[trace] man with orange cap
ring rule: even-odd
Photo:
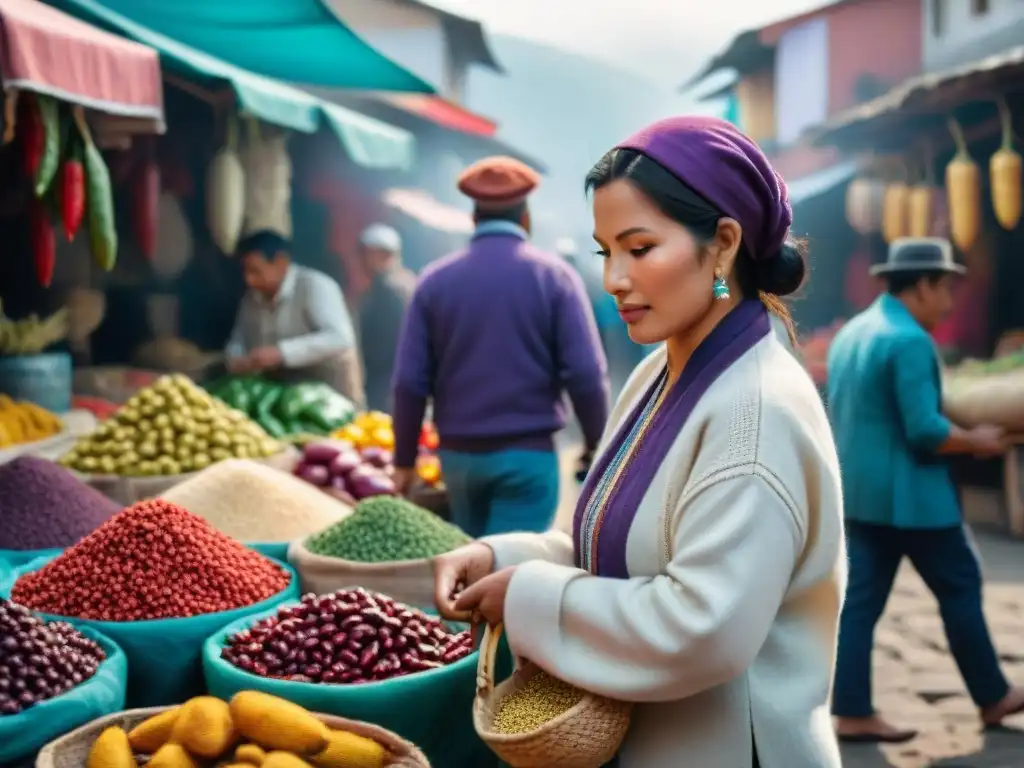
[[[455,524],[474,537],[512,531],[546,531],[552,522],[559,500],[559,468],[553,436],[567,424],[563,396],[568,393],[585,438],[584,462],[597,446],[608,415],[607,369],[594,318],[580,277],[565,260],[534,247],[529,241],[530,221],[527,198],[540,182],[537,173],[522,163],[509,157],[492,157],[468,167],[459,178],[458,189],[474,201],[476,229],[468,246],[430,265],[422,273],[405,318],[393,381],[396,480],[405,489],[412,478],[422,420],[429,400],[441,442],[441,459]]]

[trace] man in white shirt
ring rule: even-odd
[[[377,223],[367,228],[360,237],[360,248],[364,263],[372,277],[372,282],[360,305],[360,344],[365,376],[368,408],[391,412],[391,382],[403,320],[415,289],[416,275],[403,266],[401,256],[402,243],[399,233],[392,227]]]
[[[237,251],[242,260],[243,276],[248,290],[240,304],[235,325],[226,349],[227,367],[233,373],[259,373],[286,381],[324,381],[358,404],[364,401],[362,374],[355,348],[355,333],[342,291],[336,282],[324,273],[292,264],[286,239],[273,231],[264,230],[248,236],[240,243]]]

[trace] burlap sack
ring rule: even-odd
[[[957,424],[966,427],[988,424],[999,426],[1013,432],[1024,432],[1024,367],[1007,372],[973,376],[949,376],[944,385],[944,409],[948,417]]]
[[[129,506],[139,501],[159,496],[172,487],[199,473],[185,473],[171,476],[131,477],[104,475],[77,475],[86,483],[121,505]],[[282,452],[266,458],[254,460],[277,469],[290,472],[298,461],[300,454],[294,447],[288,446]]]
[[[314,554],[307,549],[304,540],[293,541],[288,550],[288,560],[299,574],[302,591],[306,593],[327,594],[344,588],[360,587],[386,595],[402,603],[427,610],[434,610],[434,577],[432,564],[429,559],[410,560],[387,563],[363,563]]]

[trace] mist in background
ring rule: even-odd
[[[592,249],[590,212],[581,187],[587,170],[608,149],[640,127],[656,119],[675,114],[723,114],[725,103],[698,103],[678,88],[740,31],[821,6],[821,0],[722,0],[715,5],[686,0],[672,5],[661,0],[572,0],[560,3],[549,0],[430,0],[431,5],[482,21],[497,58],[508,74],[504,76],[474,69],[467,90],[467,107],[500,122],[499,136],[544,162],[549,170],[532,208],[537,242],[551,248],[558,237],[573,237],[580,247],[583,266],[596,260],[587,256]]]

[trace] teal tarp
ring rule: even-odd
[[[249,71],[282,81],[338,88],[433,93],[435,89],[373,48],[352,31],[320,0],[99,0],[104,7],[152,30]],[[73,5],[94,5],[94,1],[62,0]]]
[[[150,27],[138,21],[144,8],[153,9],[154,3],[140,3],[130,16],[121,14],[116,8],[123,5],[134,9],[135,5],[114,0],[104,3],[97,0],[50,0],[50,4],[74,16],[154,48],[160,52],[163,70],[208,88],[229,87],[234,91],[241,111],[266,122],[305,133],[314,133],[324,120],[335,132],[354,161],[365,167],[406,169],[413,163],[414,137],[408,131],[319,99],[302,90],[243,68],[184,43],[187,35],[178,36],[178,28],[167,25]],[[239,3],[238,9],[249,8],[249,3]],[[305,0],[295,0],[300,6]],[[389,66],[395,66],[381,57]]]

